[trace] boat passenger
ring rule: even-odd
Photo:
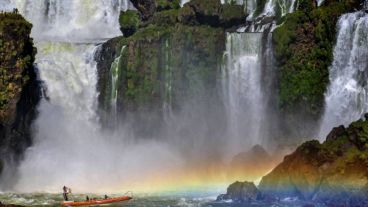
[[[68,189],[65,185],[63,188],[63,196],[65,201],[68,201],[68,195],[67,197],[68,191]]]
[[[110,198],[106,195],[103,197],[106,199]]]
[[[86,201],[89,201],[90,199],[88,195],[86,197]]]

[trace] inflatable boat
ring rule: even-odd
[[[119,197],[110,198],[102,199],[93,199],[86,201],[77,201],[79,202],[73,201],[63,201],[61,205],[64,206],[84,206],[97,205],[114,203],[119,202],[131,200],[133,198],[130,196],[123,196]]]

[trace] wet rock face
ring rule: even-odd
[[[41,94],[40,85],[37,79],[36,71],[33,65],[36,50],[33,46],[33,42],[30,36],[32,25],[25,20],[22,16],[16,13],[0,13],[0,70],[1,74],[0,79],[0,158],[5,159],[11,158],[16,161],[21,157],[23,152],[32,143],[31,134],[31,125],[36,115],[36,107],[40,99]]]
[[[254,201],[260,198],[261,195],[259,190],[257,188],[253,182],[249,182],[245,181],[246,182],[241,182],[237,181],[229,186],[227,189],[227,193],[226,194],[222,194],[217,197],[217,201],[228,200],[230,199],[235,202],[239,202],[241,203]]]
[[[264,176],[259,186],[262,193],[282,198],[285,197],[297,197],[303,200],[312,200],[330,205],[334,205],[340,203],[348,203],[356,205],[361,205],[368,200],[368,195],[365,193],[367,188],[368,178],[368,121],[359,120],[354,122],[346,129],[342,126],[334,128],[328,136],[325,142],[321,144],[317,141],[309,141],[303,144],[293,153],[285,157],[283,162],[276,167],[270,174]]]

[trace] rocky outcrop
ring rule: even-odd
[[[258,200],[262,199],[261,198],[261,194],[253,182],[246,182],[248,181],[241,182],[237,181],[232,184],[227,188],[227,192],[226,194],[222,194],[217,197],[217,201],[228,200],[232,200],[233,202],[242,203],[250,202]]]
[[[117,66],[118,78],[116,82],[117,90],[116,110],[121,118],[134,122],[133,127],[142,126],[140,132],[149,131],[153,128],[158,129],[163,117],[163,108],[167,106],[176,111],[180,111],[181,104],[193,100],[194,105],[208,103],[208,111],[212,107],[224,108],[216,106],[220,103],[216,89],[218,83],[226,38],[226,29],[241,21],[245,21],[245,14],[242,6],[234,5],[222,5],[217,1],[208,1],[206,6],[202,1],[194,0],[183,8],[178,9],[176,5],[177,1],[156,1],[156,11],[148,18],[143,18],[140,23],[125,23],[124,16],[129,16],[127,12],[121,14],[122,29],[125,37],[114,38],[103,45],[98,60],[99,78],[98,82],[100,114],[109,114],[111,107],[112,88],[111,75],[111,67],[114,60]],[[207,7],[214,7],[212,17],[217,15],[218,22],[213,24],[202,19],[199,14],[202,13],[207,15],[206,11],[200,11]],[[187,9],[192,9],[192,4],[197,5],[192,17],[187,17],[194,19],[194,24],[181,19],[180,15]],[[142,10],[137,10],[142,14]],[[222,110],[217,110],[220,114]]]
[[[36,50],[33,46],[33,42],[30,36],[32,25],[25,20],[22,16],[15,12],[13,13],[0,13],[0,103],[0,157],[5,160],[10,156],[16,160],[20,158],[26,147],[30,145],[32,141],[31,136],[31,126],[36,114],[36,107],[40,98],[40,85],[37,79],[37,75],[33,64]]]
[[[265,194],[281,198],[288,197],[297,197],[303,200],[311,200],[317,202],[323,203],[329,206],[337,206],[344,203],[350,206],[364,206],[368,204],[367,186],[368,184],[368,120],[359,120],[354,122],[347,128],[341,126],[334,128],[328,136],[325,142],[321,144],[317,141],[309,141],[303,144],[293,153],[285,157],[283,162],[276,167],[270,174],[264,176],[258,188]]]

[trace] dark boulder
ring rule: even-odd
[[[346,131],[344,126],[343,125],[333,128],[331,132],[327,135],[326,140],[329,141],[333,141],[337,139],[339,137],[343,135]]]
[[[243,203],[250,202],[257,200],[261,197],[261,194],[253,182],[246,182],[248,181],[241,182],[237,181],[232,184],[227,188],[227,192],[226,194],[222,194],[217,197],[217,201],[226,200],[232,199],[235,202]]]
[[[155,0],[131,0],[131,1],[136,9],[138,10],[141,15],[142,20],[147,20],[151,17],[152,17],[156,10],[156,5]]]

